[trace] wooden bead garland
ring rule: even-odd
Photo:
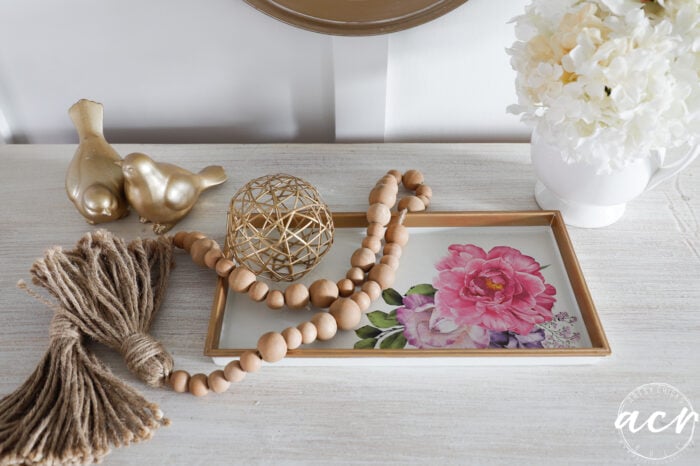
[[[361,246],[352,254],[348,274],[337,282],[325,279],[316,280],[308,288],[302,284],[291,284],[284,290],[271,290],[267,284],[258,280],[253,272],[225,257],[218,244],[200,232],[178,232],[173,238],[173,244],[189,253],[196,264],[212,269],[227,282],[232,291],[248,294],[253,301],[264,301],[270,309],[280,309],[286,305],[290,309],[304,309],[310,304],[320,309],[328,308],[328,312],[318,312],[309,320],[279,332],[267,332],[260,337],[256,349],[243,352],[239,359],[231,362],[222,370],[213,371],[209,376],[202,374],[189,375],[186,371],[179,370],[172,372],[169,379],[174,392],[188,391],[196,396],[203,396],[211,390],[217,393],[227,390],[231,384],[243,380],[246,373],[259,371],[263,360],[269,363],[277,362],[286,356],[288,351],[317,340],[324,341],[332,339],[339,330],[350,330],[357,326],[373,301],[379,298],[383,290],[393,285],[402,251],[408,240],[408,230],[403,224],[406,213],[426,210],[432,197],[432,189],[424,183],[422,172],[409,170],[403,174],[396,170],[389,170],[370,192],[369,199],[367,235],[363,239]],[[407,196],[398,201],[399,215],[392,220],[391,208],[396,203],[399,183],[416,194]],[[383,248],[383,256],[378,263],[376,256]]]

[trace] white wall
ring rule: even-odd
[[[66,0],[61,2],[0,0],[0,107],[9,122],[16,142],[73,142],[77,139],[65,111],[74,101],[84,97],[105,103],[105,131],[111,142],[180,142],[331,141],[349,134],[351,140],[526,140],[529,133],[514,117],[505,114],[505,107],[515,100],[513,78],[504,49],[513,41],[512,26],[505,23],[522,9],[527,0],[471,0],[449,14],[423,26],[385,36],[365,38],[338,38],[300,30],[271,19],[239,0],[211,0],[204,2],[177,0],[120,1]]]

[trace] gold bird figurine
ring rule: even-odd
[[[120,164],[125,178],[125,193],[130,204],[139,215],[142,223],[153,222],[153,231],[157,234],[162,234],[168,231],[189,212],[197,201],[202,191],[222,183],[228,179],[222,166],[208,166],[196,174],[171,164],[154,162],[149,156],[142,153],[133,153],[126,156]]]
[[[120,156],[106,141],[103,134],[103,104],[83,99],[71,106],[68,112],[77,130],[80,140],[79,145],[68,168],[65,181],[65,186],[68,197],[90,225],[120,219],[128,214],[128,207],[124,192],[124,178],[121,170],[114,163],[121,160]]]

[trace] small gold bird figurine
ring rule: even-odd
[[[115,162],[121,160],[120,156],[106,141],[103,134],[103,104],[83,99],[71,106],[68,112],[78,132],[80,142],[67,171],[65,182],[66,191],[69,198],[90,225],[120,219],[128,214],[128,207],[123,189],[124,179],[121,169],[115,166]]]
[[[140,216],[141,222],[153,222],[153,231],[157,234],[162,234],[168,231],[189,212],[197,201],[202,191],[222,183],[228,179],[222,166],[208,166],[196,174],[171,164],[154,162],[148,155],[141,153],[133,153],[128,155],[119,163],[125,178],[125,191],[128,201]]]

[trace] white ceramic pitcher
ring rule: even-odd
[[[535,197],[538,204],[543,210],[560,210],[567,225],[589,228],[608,226],[621,218],[625,210],[626,203],[687,167],[700,153],[700,146],[692,148],[685,156],[669,165],[664,165],[658,156],[641,159],[609,174],[598,174],[596,168],[586,163],[568,163],[561,157],[559,148],[547,143],[535,130],[532,135],[531,152],[532,162],[537,179],[535,190]]]

